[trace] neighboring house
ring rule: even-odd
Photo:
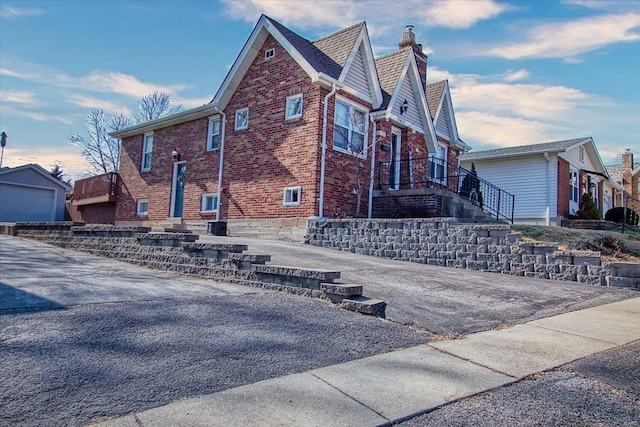
[[[626,149],[624,153],[621,156],[621,164],[607,165],[606,169],[610,177],[612,182],[616,184],[619,190],[615,196],[616,203],[615,206],[622,206],[622,193],[623,191],[635,199],[640,199],[640,163],[634,162],[634,156],[630,149]]]
[[[455,161],[459,151],[467,148],[458,137],[447,82],[426,86],[427,59],[410,26],[405,29],[397,51],[374,59],[366,24],[360,23],[314,41],[307,40],[263,14],[211,103],[167,117],[111,133],[122,142],[116,224],[160,226],[167,223],[196,229],[214,221],[226,221],[229,227],[275,227],[302,232],[309,217],[372,216],[374,202],[374,182],[384,168],[385,186],[397,191],[404,182],[413,182],[414,175],[430,173],[413,167],[431,154]]]
[[[466,153],[460,156],[461,167],[469,169],[474,164],[479,177],[488,181],[515,196],[514,222],[550,225],[553,221],[560,226],[560,219],[575,215],[579,209],[581,196],[585,193],[590,193],[602,215],[613,205],[609,196],[603,200],[603,190],[610,191],[607,173],[592,137],[568,140]]]
[[[11,168],[7,167],[0,169],[0,222],[55,221],[63,221],[65,214],[65,203],[66,193],[71,191],[71,187],[50,175],[47,171],[37,164],[28,164]]]

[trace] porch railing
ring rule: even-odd
[[[73,200],[78,204],[82,204],[82,201],[100,202],[115,201],[117,186],[117,173],[112,172],[74,181]]]
[[[441,188],[455,193],[494,217],[498,220],[504,219],[513,223],[514,214],[515,196],[479,177],[473,172],[439,158],[420,157],[422,158],[411,158],[394,161],[379,161],[376,186],[378,190],[402,190],[426,188]]]

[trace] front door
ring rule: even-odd
[[[171,217],[182,217],[183,210],[184,192],[184,188],[186,180],[186,162],[174,164],[173,184]]]
[[[399,132],[393,131],[391,135],[390,158],[389,185],[389,189],[396,190],[400,189],[400,164],[401,166],[400,157],[401,147],[400,134]]]

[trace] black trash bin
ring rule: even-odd
[[[222,236],[226,236],[227,234],[227,223],[223,221],[210,221],[212,222],[208,222],[207,231],[208,235]]]

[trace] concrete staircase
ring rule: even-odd
[[[385,318],[386,302],[368,298],[362,295],[362,286],[337,283],[341,272],[269,265],[271,256],[244,253],[249,249],[246,245],[207,243],[198,243],[199,235],[182,232],[151,232],[150,228],[142,227],[86,226],[75,223],[19,223],[10,229],[2,229],[4,233],[32,239],[69,249],[117,259],[145,267],[187,275],[274,290],[310,297],[324,299],[351,311]]]
[[[459,223],[489,223],[493,222],[506,223],[503,221],[499,221],[494,217],[469,201],[455,193],[451,192],[444,192],[442,196],[443,198],[442,206],[443,213],[442,217],[450,217],[457,218]]]

